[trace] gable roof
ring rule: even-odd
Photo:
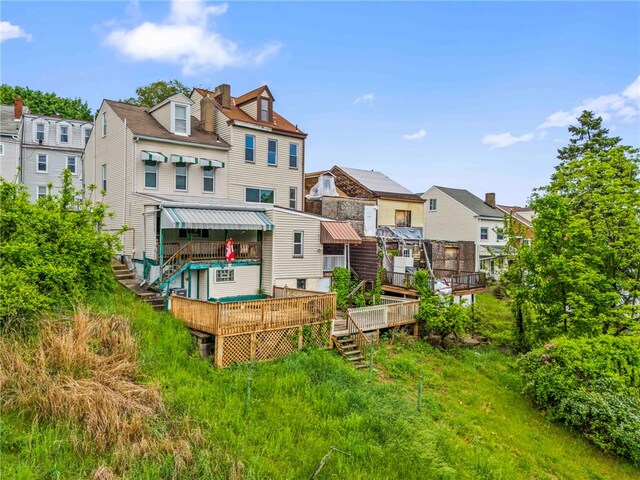
[[[237,106],[239,106],[252,100],[257,99],[265,90],[273,102],[275,99],[271,93],[267,85],[262,86],[257,88],[234,99]]]
[[[216,97],[216,92],[200,88],[194,88],[194,90],[203,96],[209,95],[216,99],[216,106],[219,111],[229,118],[230,122],[238,121],[271,128],[274,132],[279,133],[296,136],[300,138],[306,138],[307,134],[276,112],[272,111],[272,122],[264,122],[253,118],[238,106],[256,97],[266,88],[268,92],[268,87],[263,86],[239,97],[231,97],[231,103],[230,108],[226,108],[222,107]]]
[[[113,110],[120,119],[127,120],[127,127],[131,130],[134,135],[144,136],[183,143],[189,143],[209,146],[226,149],[230,147],[228,143],[214,134],[204,132],[200,126],[200,120],[191,115],[191,135],[187,136],[174,134],[166,129],[148,112],[146,108],[125,103],[109,100],[104,100]]]
[[[377,171],[334,166],[332,170],[336,169],[343,172],[378,197],[384,198],[403,199],[411,201],[420,202],[424,203],[424,199],[409,190],[382,173]]]
[[[186,103],[192,106],[194,102],[188,97],[182,93],[179,92],[165,99],[159,103],[147,109],[149,113],[158,109],[170,102]]]
[[[458,189],[439,186],[435,186],[435,187],[473,212],[482,217],[498,218],[501,219],[505,216],[501,211],[488,205],[484,201],[467,190],[463,189]]]
[[[532,229],[532,222],[518,212],[527,212],[532,210],[525,207],[511,206],[497,205],[496,207],[500,210],[506,214],[512,214],[513,218],[517,220],[524,225]]]

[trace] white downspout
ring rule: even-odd
[[[481,220],[479,216],[478,215],[477,220],[476,242],[475,253],[475,271],[480,271],[479,248],[480,240],[481,224]]]

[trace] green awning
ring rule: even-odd
[[[196,157],[190,156],[171,155],[171,163],[197,164],[198,163],[198,159]]]
[[[223,230],[250,230],[271,231],[274,227],[273,223],[269,220],[263,212],[238,210],[226,210],[195,208],[185,208],[167,207],[162,210],[161,224],[161,228],[166,229],[200,229]]]
[[[201,158],[198,158],[198,164],[204,167],[224,168],[224,163],[220,161]]]
[[[159,152],[149,151],[148,151],[143,150],[141,153],[141,157],[142,161],[157,162],[159,162],[166,163],[168,160],[167,156],[166,156]]]

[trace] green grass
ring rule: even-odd
[[[193,341],[181,324],[169,315],[156,313],[120,288],[114,295],[93,299],[92,308],[104,313],[117,313],[129,316],[139,343],[139,355],[146,381],[160,385],[166,405],[173,418],[199,428],[204,439],[194,449],[194,467],[182,472],[184,478],[300,479],[309,477],[332,445],[348,454],[334,452],[318,478],[381,479],[436,478],[465,479],[563,478],[632,479],[640,474],[629,464],[603,453],[572,432],[549,422],[522,397],[512,358],[494,349],[441,351],[422,342],[396,338],[383,343],[376,353],[375,381],[368,383],[368,372],[356,371],[333,351],[304,351],[276,361],[255,364],[249,410],[244,412],[248,364],[217,370],[196,355]],[[87,478],[98,465],[114,465],[112,455],[81,456],[74,453],[73,438],[79,436],[75,426],[39,424],[11,413],[2,418],[2,478]],[[126,474],[127,478],[171,478],[172,458],[142,459]],[[421,412],[416,407],[418,377],[425,378]]]
[[[498,346],[513,346],[514,340],[514,326],[513,315],[507,301],[501,300],[489,293],[476,294],[476,303],[473,306],[473,326],[475,333],[487,337],[492,344]]]

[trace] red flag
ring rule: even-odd
[[[226,261],[229,262],[233,261],[235,257],[233,243],[233,239],[231,238],[227,240],[225,247],[225,253]]]

